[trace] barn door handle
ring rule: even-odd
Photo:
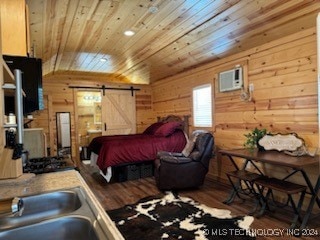
[[[107,125],[108,124],[104,123],[104,130],[107,131]]]

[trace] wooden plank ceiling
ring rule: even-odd
[[[320,0],[189,0],[27,0],[30,21],[31,55],[43,59],[43,75],[85,74],[104,78],[111,82],[124,82],[148,84],[202,64],[251,48],[316,25],[316,16],[320,9]],[[134,36],[128,37],[123,34],[127,29],[135,32]]]

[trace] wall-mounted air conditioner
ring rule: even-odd
[[[237,67],[237,68],[219,73],[219,88],[220,92],[232,91],[234,90],[241,89],[243,85],[242,70],[242,68],[241,67]]]

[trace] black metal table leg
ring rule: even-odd
[[[304,229],[306,226],[311,214],[313,208],[316,201],[317,202],[319,207],[319,199],[318,194],[320,187],[320,176],[318,176],[318,179],[315,188],[311,188],[312,193],[313,193],[309,204],[305,215],[302,222],[300,226],[300,229]]]
[[[223,202],[224,204],[228,204],[232,203],[235,197],[238,193],[238,191],[236,189],[239,185],[234,185],[232,181],[231,181],[229,177],[228,177],[230,182],[232,186],[232,189],[230,193],[228,198],[224,201]],[[231,156],[227,155],[231,162],[234,166],[237,169],[235,170],[240,170]],[[243,169],[245,169],[247,165],[249,160],[246,160],[242,168]],[[239,183],[240,184],[240,180]]]
[[[318,179],[315,187],[314,188],[308,176],[304,170],[302,168],[301,172],[306,182],[308,187],[311,192],[312,197],[315,196],[315,201],[317,202],[319,209],[320,207],[320,198],[318,197],[317,196],[317,192],[319,191],[319,187],[318,185],[320,184],[319,181],[320,176],[319,174]]]
[[[228,205],[228,204],[232,203],[236,195],[236,192],[233,188],[230,193],[228,198],[224,201],[223,202],[223,203]]]

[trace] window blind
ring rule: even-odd
[[[211,88],[211,84],[206,84],[208,85],[204,85],[194,88],[193,91],[193,108],[194,126],[197,127],[212,127],[212,99]]]

